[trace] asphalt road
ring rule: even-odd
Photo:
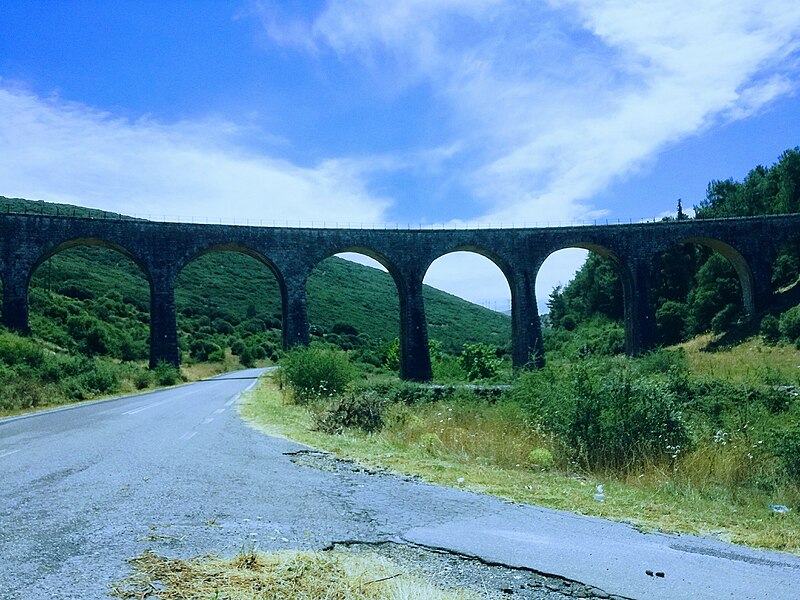
[[[291,441],[267,437],[241,422],[234,403],[241,392],[254,383],[257,369],[154,393],[0,421],[0,599],[105,598],[110,584],[130,574],[126,559],[149,549],[168,556],[192,556],[208,552],[232,554],[243,548],[322,548],[333,542],[394,540],[476,557],[490,563],[527,568],[595,586],[609,594],[641,599],[676,598],[800,598],[800,558],[783,554],[754,551],[698,537],[643,534],[625,525],[528,506],[509,504],[495,498],[434,486],[397,476],[366,473],[312,452]],[[664,577],[649,576],[647,571],[664,573]]]

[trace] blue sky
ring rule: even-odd
[[[772,164],[783,150],[800,145],[800,4],[792,0],[741,1],[731,0],[658,1],[588,0],[529,2],[521,0],[436,0],[275,2],[266,0],[141,2],[3,0],[0,13],[0,195],[73,203],[146,216],[304,224],[511,224],[652,218],[674,211],[679,196],[687,209],[702,200],[709,179],[742,178],[755,164]],[[435,263],[426,282],[501,309],[509,293],[498,272],[461,256]],[[567,280],[584,256],[575,250],[550,258],[537,284],[540,303],[555,283]]]

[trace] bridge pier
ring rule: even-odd
[[[28,295],[28,289],[29,273],[22,273],[18,269],[4,274],[3,281],[3,297],[2,318],[3,324],[9,329],[24,334],[30,334]]]
[[[405,272],[400,275],[403,284],[398,286],[400,310],[400,377],[404,380],[425,382],[433,380],[428,341],[427,324],[422,293],[424,275],[417,272]]]
[[[624,316],[626,353],[630,356],[636,356],[644,354],[653,348],[655,341],[655,313],[651,300],[650,287],[651,283],[652,261],[648,258],[633,258],[627,263],[628,273],[622,277],[624,298]]]
[[[749,280],[741,282],[743,290],[745,318],[749,320],[755,318],[758,313],[768,307],[772,301],[774,294],[772,282],[772,268],[777,252],[771,252],[762,248],[757,247],[753,250],[741,252],[749,273]]]
[[[512,306],[512,362],[514,370],[525,369],[542,368],[544,364],[543,338],[535,293],[535,282],[539,264],[535,269],[525,268],[514,271],[510,279]]]
[[[150,273],[151,277],[150,341],[150,368],[155,368],[159,362],[165,362],[177,368],[180,364],[180,355],[177,332],[177,322],[174,287],[176,274],[171,267],[163,267],[159,269],[152,269]]]
[[[282,327],[282,337],[284,349],[288,350],[297,345],[309,345],[309,331],[306,290],[307,276],[286,277],[284,281],[285,287],[282,314],[283,318]]]

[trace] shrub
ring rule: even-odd
[[[400,342],[399,338],[395,338],[386,346],[384,363],[385,367],[391,371],[398,371],[400,363]]]
[[[452,383],[461,382],[467,379],[467,374],[462,365],[462,362],[457,358],[443,353],[437,360],[432,361],[432,367],[434,379],[438,382]]]
[[[81,316],[73,316],[68,318],[66,324],[68,333],[75,342],[79,351],[88,356],[102,355],[110,353],[113,346],[113,335],[108,331],[108,327],[102,322],[95,318],[87,315]]]
[[[190,356],[194,359],[200,361],[206,361],[210,359],[210,355],[221,350],[220,346],[207,338],[200,338],[191,342],[189,349]]]
[[[331,434],[337,434],[348,428],[357,428],[368,433],[379,431],[384,425],[383,410],[386,401],[372,389],[356,392],[350,392],[333,400],[329,406],[315,416],[315,425],[321,431]]]
[[[10,366],[24,365],[35,368],[39,367],[44,360],[44,353],[41,347],[32,341],[15,334],[8,332],[2,332],[0,335],[0,362]]]
[[[284,375],[294,394],[296,400],[305,401],[315,398],[340,394],[354,377],[355,373],[346,354],[339,350],[316,346],[311,346],[306,348],[298,347],[286,353],[281,362]]]
[[[740,311],[737,305],[729,303],[713,317],[710,324],[711,330],[715,333],[722,333],[733,325],[739,317]]]
[[[689,315],[689,308],[687,304],[674,301],[665,301],[657,310],[655,316],[656,320],[657,336],[661,343],[668,345],[672,345],[678,343],[683,340],[686,332]]]
[[[215,350],[208,355],[208,360],[211,362],[224,362],[226,357],[224,349],[217,347],[219,348]]]
[[[760,325],[760,333],[764,342],[767,344],[775,344],[780,340],[781,332],[779,319],[772,315],[765,315],[762,319]]]
[[[357,329],[353,326],[349,324],[341,323],[335,323],[332,328],[332,333],[340,335],[357,336],[359,333]]]
[[[163,386],[174,385],[179,381],[180,377],[178,369],[165,361],[159,361],[155,368],[153,370],[153,374],[157,383]]]
[[[779,329],[782,336],[791,342],[796,342],[800,337],[800,306],[796,306],[786,311],[780,318],[779,323]]]
[[[116,392],[119,388],[120,381],[118,368],[114,365],[107,363],[94,360],[91,364],[91,368],[78,377],[81,386],[91,395],[103,394]]]
[[[233,325],[228,321],[224,319],[220,318],[215,318],[212,323],[212,328],[215,333],[224,334],[231,334],[235,332]]]
[[[16,410],[32,408],[46,403],[50,399],[43,386],[26,378],[20,377],[11,377],[0,382],[0,409],[5,410]]]
[[[568,448],[575,459],[588,469],[609,468],[624,469],[648,460],[664,460],[676,455],[689,441],[689,430],[682,417],[677,394],[667,377],[645,376],[634,372],[627,361],[606,359],[598,361],[585,359],[570,368],[558,367],[521,375],[510,396],[524,406],[534,424],[556,435]]]
[[[152,384],[153,378],[153,374],[149,370],[143,369],[139,369],[133,374],[132,381],[137,390],[147,389]]]
[[[474,381],[480,379],[487,379],[497,375],[500,367],[500,362],[496,357],[496,351],[486,344],[478,343],[476,344],[465,344],[464,348],[459,358],[459,362],[466,373],[469,381]]]
[[[795,423],[786,426],[772,435],[771,443],[773,451],[779,461],[784,472],[788,478],[795,482],[800,483],[800,423]]]

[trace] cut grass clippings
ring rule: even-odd
[[[287,598],[298,600],[326,599],[333,600],[470,600],[480,598],[477,594],[459,590],[444,590],[420,578],[412,576],[387,559],[378,556],[334,551],[313,552],[305,551],[280,551],[263,553],[250,550],[242,552],[230,559],[207,556],[185,560],[165,558],[151,552],[146,552],[130,561],[135,571],[130,577],[112,586],[112,596],[125,599],[157,598],[164,600],[183,600],[189,598],[200,598],[233,600]]]
[[[532,464],[526,458],[531,451],[545,444],[519,420],[502,412],[514,409],[500,403],[478,407],[466,404],[441,402],[397,408],[401,412],[389,418],[382,431],[369,434],[351,428],[335,436],[316,431],[311,410],[286,400],[273,382],[268,380],[240,406],[243,416],[267,434],[285,437],[365,465],[418,476],[430,482],[495,495],[509,500],[626,522],[645,530],[711,535],[719,539],[763,548],[800,553],[800,521],[796,511],[780,515],[769,511],[768,504],[793,504],[793,498],[775,498],[757,490],[732,489],[709,482],[699,486],[680,480],[671,469],[651,465],[630,475],[565,473]],[[593,498],[597,484],[604,484],[605,502],[598,502]]]

